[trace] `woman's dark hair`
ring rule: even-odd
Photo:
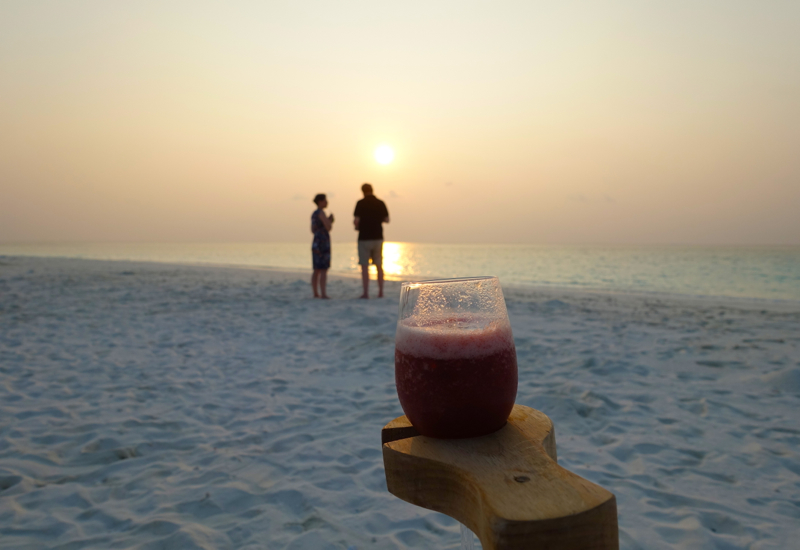
[[[320,193],[315,196],[313,200],[314,203],[319,204],[320,201],[326,200],[326,195],[322,193]]]

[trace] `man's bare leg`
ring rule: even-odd
[[[362,277],[363,293],[360,298],[365,299],[369,299],[368,289],[369,291],[369,266],[361,265]]]
[[[378,293],[378,298],[383,298],[384,296],[383,292],[384,284],[384,273],[381,265],[376,265],[377,270],[378,288],[379,292]]]

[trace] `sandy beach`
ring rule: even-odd
[[[389,282],[385,300],[358,300],[360,280],[334,276],[329,282],[330,301],[312,300],[308,273],[240,268],[0,256],[0,546],[3,550],[132,548],[139,549],[284,549],[291,550],[460,548],[459,525],[452,519],[404,503],[387,493],[382,465],[379,429],[402,412],[394,388],[393,357],[399,283]],[[556,423],[559,464],[617,494],[621,549],[797,549],[800,525],[800,308],[793,302],[504,288],[519,360],[518,403],[542,410]]]

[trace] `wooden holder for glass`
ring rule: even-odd
[[[404,415],[385,425],[382,431],[383,455],[388,488],[391,493],[407,502],[451,516],[465,525],[476,534],[485,550],[549,549],[558,550],[618,550],[617,501],[612,493],[558,466],[554,428],[551,420],[544,414],[532,408],[515,405],[506,425],[497,432],[482,437],[463,439],[435,439],[419,435]]]

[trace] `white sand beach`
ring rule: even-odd
[[[394,388],[393,352],[399,283],[389,283],[385,300],[358,300],[360,280],[334,277],[329,283],[330,301],[310,299],[309,274],[256,269],[0,256],[0,549],[134,549],[456,549],[461,544],[456,521],[402,502],[386,492],[379,434],[384,424],[402,413]],[[800,308],[797,303],[504,288],[519,359],[519,403],[542,410],[556,423],[559,464],[617,494],[622,549],[800,549]]]

